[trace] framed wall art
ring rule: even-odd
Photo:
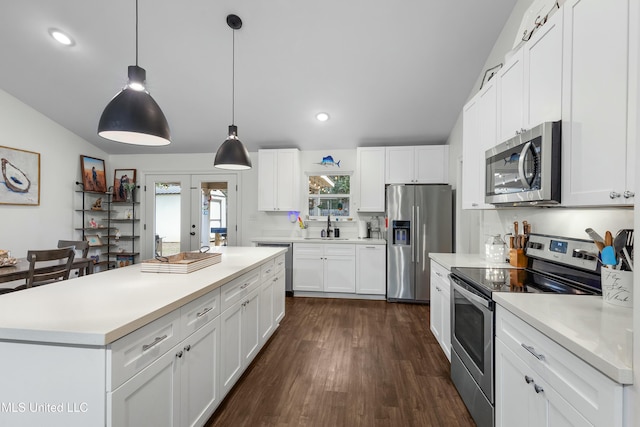
[[[4,146],[0,146],[0,156],[2,185],[0,183],[0,204],[17,205],[40,205],[40,153],[33,152]]]
[[[113,201],[125,201],[127,198],[127,194],[136,183],[136,169],[115,169],[114,175],[113,196]]]
[[[80,157],[81,162],[82,180],[84,191],[106,193],[107,189],[105,171],[105,165],[104,160],[82,155]]]

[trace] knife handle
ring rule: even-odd
[[[613,237],[611,232],[610,231],[606,231],[605,236],[605,243],[604,241],[605,246],[613,246]]]

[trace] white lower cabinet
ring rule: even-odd
[[[386,295],[386,245],[358,245],[356,248],[356,293],[361,294]]]
[[[450,302],[450,285],[448,277],[450,273],[446,268],[431,260],[430,293],[431,298],[430,303],[430,329],[440,345],[450,362],[451,360],[451,320],[450,315],[451,311]]]
[[[271,260],[259,267],[114,342],[107,353],[106,425],[111,427],[166,426],[203,426],[219,404],[273,333],[284,316],[285,284],[283,264]]]
[[[216,317],[179,344],[175,346],[107,396],[111,417],[109,425],[121,427],[129,426],[134,427],[143,425],[164,426],[188,426],[203,425],[213,412],[219,403],[221,398],[218,385],[218,367],[220,347],[220,318]]]
[[[356,265],[355,244],[319,244],[295,243],[294,247],[293,264],[293,289],[299,291],[331,292],[338,293],[355,293],[356,289]]]
[[[259,290],[255,289],[242,300],[235,303],[221,314],[221,338],[224,345],[221,351],[221,360],[220,364],[221,374],[221,391],[224,396],[232,387],[258,352],[260,343],[258,308]]]
[[[519,318],[498,305],[496,313],[495,366],[495,418],[497,427],[526,426],[599,426],[606,427],[623,425],[623,398],[622,385],[614,382]]]

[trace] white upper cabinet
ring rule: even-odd
[[[489,209],[494,207],[484,202],[485,184],[485,151],[496,145],[496,93],[495,78],[484,85],[480,92],[466,104],[463,110],[463,156],[462,179],[462,209]]]
[[[357,181],[359,202],[358,201],[357,212],[384,212],[385,208],[385,147],[357,147],[357,166],[356,177]]]
[[[496,77],[499,81],[497,90],[498,94],[498,101],[497,106],[498,110],[497,121],[498,130],[497,135],[496,145],[516,135],[523,127],[523,106],[523,53],[521,48],[511,57],[499,71]]]
[[[272,150],[258,150],[258,210],[263,211],[283,211],[300,210],[300,153],[298,149],[276,149]]]
[[[390,147],[386,147],[386,173],[385,184],[445,184],[449,182],[448,172],[449,156],[449,147],[446,145],[425,145],[423,146],[412,146]]]
[[[562,206],[581,206],[634,205],[634,168],[637,110],[638,4],[630,0],[569,0],[564,4],[563,81],[562,114],[563,125],[562,132],[563,163],[562,168]]]
[[[562,38],[563,8],[555,12],[543,26],[539,28],[527,42],[506,62],[504,67],[498,72],[498,131],[496,144],[501,143],[514,136],[523,129],[529,129],[547,121],[557,121],[561,119],[562,71]]]

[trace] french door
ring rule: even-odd
[[[236,245],[238,240],[237,231],[237,174],[148,174],[145,178],[145,209],[144,240],[142,247],[144,260],[157,255],[169,256],[180,252],[197,250],[204,246],[213,246],[217,244]]]

